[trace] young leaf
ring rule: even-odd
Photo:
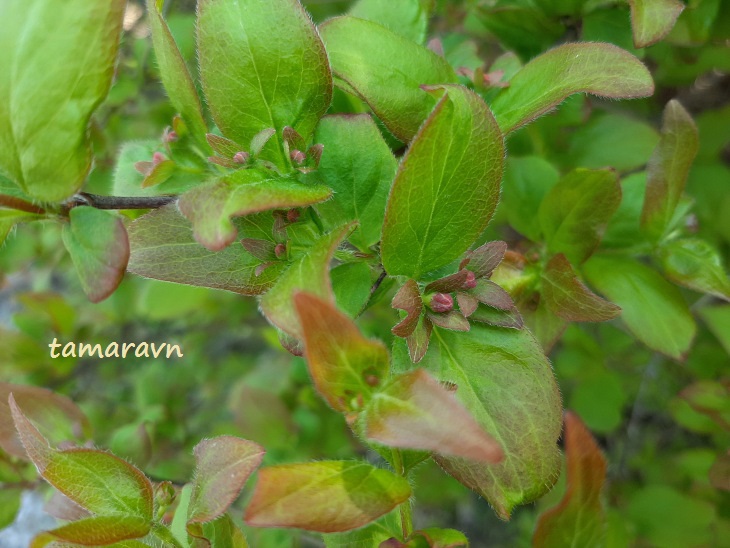
[[[45,439],[20,409],[11,394],[9,403],[15,425],[28,455],[43,478],[70,499],[85,509],[95,514],[118,514],[143,518],[149,522],[152,518],[153,506],[153,492],[151,483],[143,473],[125,461],[113,455],[98,450],[75,448],[61,451],[52,449]]]
[[[712,486],[725,491],[730,491],[730,451],[718,456],[709,471],[709,479]]]
[[[461,86],[444,86],[445,93],[419,132],[401,163],[389,197],[383,229],[381,248],[383,265],[390,275],[402,275],[417,279],[424,273],[446,265],[469,248],[489,223],[497,203],[502,173],[504,150],[503,138],[486,104],[474,93]]]
[[[663,246],[660,251],[663,269],[668,278],[674,283],[730,301],[730,280],[724,270],[722,260],[718,253],[705,240],[695,239],[683,239],[673,241]]]
[[[328,229],[349,221],[357,220],[360,224],[349,240],[364,251],[380,240],[387,196],[397,168],[397,162],[391,151],[371,117],[367,114],[324,117],[316,130],[314,141],[324,145],[324,153],[317,172],[323,183],[334,191],[334,198],[315,206]]]
[[[641,218],[642,226],[654,239],[659,239],[664,233],[671,221],[684,189],[689,171],[698,149],[699,143],[698,130],[691,117],[678,101],[672,100],[667,103],[664,112],[661,139],[647,165],[647,179],[646,194]]]
[[[64,200],[81,187],[91,167],[92,154],[88,132],[89,118],[106,95],[111,84],[126,1],[122,0],[90,3],[85,0],[8,0],[0,3],[0,18],[4,29],[0,37],[0,98],[0,173],[8,177],[34,199],[50,202]]]
[[[302,330],[307,362],[315,387],[332,408],[343,413],[357,412],[362,403],[356,403],[359,398],[363,398],[363,404],[367,402],[374,387],[382,383],[389,370],[389,355],[383,344],[363,337],[356,325],[346,316],[325,300],[311,294],[302,292],[295,294],[294,299]]]
[[[550,260],[542,274],[542,295],[549,309],[557,316],[567,321],[594,322],[610,320],[620,315],[621,308],[601,298],[588,289],[578,278],[570,263],[562,253],[555,256]]]
[[[249,477],[261,463],[265,452],[262,447],[250,441],[230,436],[219,436],[215,438],[203,440],[195,446],[196,469],[188,511],[188,525],[208,522],[220,517],[235,500]]]
[[[354,262],[342,264],[332,269],[330,273],[334,293],[338,308],[352,318],[356,318],[366,306],[371,296],[372,285],[371,268],[366,262]]]
[[[352,17],[339,17],[330,20],[319,27],[334,73],[344,84],[338,83],[341,88],[356,94],[367,103],[395,136],[405,142],[410,141],[433,108],[436,100],[419,86],[457,83],[457,77],[445,59],[376,23]]]
[[[416,369],[400,375],[375,394],[365,410],[363,421],[364,433],[368,439],[392,447],[432,451],[443,455],[456,456],[475,461],[498,463],[505,457],[502,449],[492,436],[486,433],[482,428],[450,391],[441,385],[423,369]]]
[[[596,256],[586,263],[583,270],[588,281],[613,302],[622,308],[621,317],[629,329],[638,339],[651,348],[676,359],[681,359],[689,349],[696,330],[695,322],[679,290],[670,284],[655,271],[634,260],[626,258]]]
[[[530,122],[554,108],[570,95],[577,93],[590,93],[598,96],[612,98],[633,98],[650,96],[655,89],[649,71],[640,61],[626,51],[608,43],[573,43],[559,46],[535,58],[522,68],[510,81],[510,86],[502,91],[490,105],[502,131],[506,134]]]
[[[291,126],[306,139],[310,137],[319,119],[330,105],[332,94],[332,79],[324,47],[310,18],[297,0],[200,0],[198,7],[198,43],[202,85],[214,120],[225,136],[239,143],[248,143],[261,131],[273,127],[280,136],[285,126]],[[261,157],[280,166],[290,165],[280,137],[269,142],[261,152]]]
[[[292,178],[266,178],[266,175],[254,170],[239,170],[224,178],[199,186],[180,197],[178,204],[181,212],[192,222],[195,239],[211,251],[219,251],[232,243],[237,238],[237,230],[231,221],[231,217],[238,217],[269,210],[307,206],[325,200],[331,196],[332,191],[324,185],[316,184],[304,184]]]
[[[212,252],[200,245],[194,238],[190,222],[180,214],[174,203],[146,214],[133,222],[129,227],[131,253],[128,268],[130,272],[145,277],[178,283],[226,290],[246,295],[260,295],[272,286],[281,270],[279,262],[256,276],[256,268],[262,263],[246,251],[243,246],[233,245],[218,252]]]
[[[577,415],[568,411],[565,416],[565,441],[567,464],[567,491],[559,504],[543,513],[539,518],[533,538],[533,545],[537,548],[551,548],[555,546],[603,546],[606,525],[604,511],[600,498],[600,494],[606,475],[606,462],[596,442]]]
[[[359,0],[349,11],[350,16],[378,23],[398,34],[421,45],[425,40],[431,4],[430,0],[402,0],[396,3],[386,0]]]
[[[354,461],[320,461],[308,463],[272,466],[261,469],[254,493],[245,514],[245,520],[248,525],[259,527],[293,527],[326,533],[339,532],[357,528],[377,519],[408,499],[412,493],[407,480],[388,471],[376,468],[368,464]]]
[[[631,20],[634,45],[638,48],[647,47],[661,40],[672,30],[677,19],[685,7],[683,3],[677,0],[629,0],[631,11]]]
[[[560,433],[561,421],[560,397],[550,364],[529,331],[488,327],[472,323],[471,332],[463,333],[434,329],[430,348],[420,364],[439,381],[456,385],[455,396],[474,417],[482,428],[498,442],[506,455],[500,464],[483,464],[457,457],[435,456],[435,460],[452,476],[485,498],[496,510],[500,517],[507,519],[515,505],[528,503],[544,494],[556,481],[560,466],[560,458],[556,443]],[[403,345],[396,344],[393,353],[394,370],[405,371],[413,367]]]
[[[207,126],[203,116],[201,102],[191,76],[172,35],[161,13],[162,3],[157,0],[147,0],[147,6],[148,18],[156,57],[160,72],[160,76],[173,106],[180,114],[194,136],[199,143],[205,145],[205,135],[207,131]]]
[[[572,264],[580,264],[590,256],[599,244],[608,222],[621,203],[621,188],[616,173],[609,169],[597,170],[576,169],[565,176],[551,189],[540,206],[539,215],[540,222],[549,250],[555,253],[563,253]]]
[[[333,302],[334,298],[328,274],[331,259],[338,245],[354,228],[353,224],[349,224],[340,227],[321,237],[307,252],[292,263],[289,267],[279,278],[275,285],[261,298],[260,305],[262,311],[271,323],[291,336],[301,340],[303,336],[303,331],[295,310],[293,298],[295,293],[299,291],[306,291],[316,296]]]
[[[323,538],[326,548],[377,548],[381,546],[381,543],[393,537],[402,535],[401,523],[398,510],[394,510],[362,528],[346,532],[338,533],[324,534]]]
[[[43,218],[42,216],[41,216],[26,212],[12,209],[0,209],[0,245],[2,245],[13,227],[21,223]]]
[[[243,533],[233,521],[230,516],[226,514],[214,521],[202,524],[201,531],[202,537],[209,541],[211,547],[220,548],[248,548],[249,546]]]
[[[113,293],[123,278],[130,255],[130,247],[127,232],[121,218],[116,213],[85,206],[73,207],[69,214],[69,223],[63,227],[63,241],[72,259],[85,293],[92,302],[100,302]]]
[[[50,545],[54,546],[58,545],[63,546],[73,545],[78,546],[104,546],[111,545],[125,540],[142,538],[148,534],[151,528],[150,520],[135,516],[117,515],[113,516],[96,516],[69,523],[53,530],[41,533],[33,539],[29,548],[42,548]]]

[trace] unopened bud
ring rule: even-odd
[[[441,293],[437,293],[432,296],[430,301],[429,306],[433,312],[440,313],[444,313],[449,312],[453,310],[454,304],[452,296],[447,294]]]
[[[233,161],[239,164],[243,164],[247,163],[250,157],[249,153],[248,153],[244,151],[238,151],[233,157]]]
[[[290,223],[294,223],[298,221],[300,217],[300,212],[296,209],[291,209],[287,211],[286,216],[288,222]]]
[[[274,252],[277,258],[281,259],[282,258],[286,256],[286,245],[282,243],[280,243],[275,246]]]
[[[166,135],[165,139],[168,143],[177,141],[179,137],[176,131],[171,131],[166,134]]]
[[[294,163],[298,165],[302,165],[305,161],[306,160],[306,156],[302,151],[295,149],[290,152],[290,157]]]
[[[155,166],[161,163],[166,160],[165,156],[162,153],[158,152],[153,153],[152,162]]]
[[[467,271],[466,279],[463,283],[463,289],[472,289],[476,287],[477,286],[477,282],[475,274],[471,271]]]
[[[380,381],[379,382],[379,378],[375,375],[370,374],[365,376],[365,381],[369,386],[374,387],[378,386]]]

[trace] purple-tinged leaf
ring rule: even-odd
[[[442,313],[427,313],[427,317],[433,325],[446,329],[457,331],[469,331],[470,325],[467,319],[458,310],[452,310]]]
[[[641,48],[649,46],[661,40],[672,30],[677,19],[686,6],[678,0],[629,0],[631,11],[631,19],[634,47]]]
[[[214,151],[223,158],[232,159],[235,154],[243,150],[243,147],[239,144],[232,140],[215,134],[207,133],[206,138],[207,142]]]
[[[515,329],[522,329],[524,325],[522,316],[517,308],[513,307],[507,311],[485,306],[479,306],[469,317],[470,320],[494,326]]]
[[[101,546],[114,545],[118,542],[145,537],[152,528],[151,520],[136,516],[120,515],[113,516],[96,516],[69,523],[53,530],[41,533],[32,540],[29,548],[42,548],[49,545],[72,546]]]
[[[110,296],[122,281],[130,255],[130,247],[127,232],[120,216],[112,212],[85,206],[71,208],[69,223],[64,226],[63,241],[71,257],[79,277],[83,290],[92,302],[99,302]]]
[[[660,140],[651,157],[647,166],[647,178],[646,191],[641,220],[643,229],[656,240],[662,237],[670,224],[685,187],[688,174],[699,147],[699,137],[697,127],[689,114],[677,100],[670,100],[665,107]]]
[[[466,283],[469,276],[469,271],[465,270],[461,270],[453,274],[442,278],[428,284],[424,289],[424,293],[450,293],[464,289],[464,284]]]
[[[261,469],[253,496],[245,513],[245,521],[249,526],[264,527],[292,527],[325,533],[340,532],[358,528],[384,515],[398,505],[407,501],[412,492],[407,480],[388,471],[355,461],[320,461],[308,463],[272,466]]]
[[[660,255],[664,272],[669,280],[679,285],[717,297],[730,302],[730,280],[724,269],[722,258],[710,244],[701,239],[682,239],[666,243],[660,250]]]
[[[510,295],[502,287],[495,283],[485,279],[479,279],[475,288],[471,289],[468,293],[482,303],[490,307],[502,310],[510,310],[514,308],[514,303]]]
[[[370,340],[364,337],[352,320],[327,301],[307,293],[297,293],[294,298],[302,329],[307,363],[316,389],[333,409],[345,413],[359,412],[363,404],[367,403],[374,388],[382,383],[387,376],[390,367],[387,349],[378,341]]]
[[[491,104],[493,111],[502,131],[506,134],[525,125],[556,107],[569,96],[576,93],[586,93],[609,98],[634,98],[651,96],[654,91],[654,85],[649,71],[636,57],[616,46],[606,43],[570,43],[558,46],[533,59],[511,78],[509,87],[501,91]]]
[[[272,241],[259,239],[247,238],[243,238],[241,243],[246,251],[256,258],[262,261],[273,261],[277,260],[275,252],[275,245]]]
[[[474,273],[477,278],[489,278],[494,270],[502,261],[507,250],[507,244],[502,241],[493,241],[485,244],[468,253],[466,257],[460,264],[460,269],[467,268]]]
[[[565,412],[565,442],[567,465],[567,490],[561,502],[556,506],[544,512],[539,518],[533,538],[533,547],[538,548],[550,548],[560,546],[599,546],[603,544],[606,531],[605,513],[600,497],[606,474],[606,462],[595,440],[579,418],[573,412]]]
[[[152,168],[145,176],[141,184],[141,188],[147,188],[161,184],[168,180],[175,172],[176,164],[171,160],[164,160],[155,164],[154,163]]]
[[[222,167],[230,169],[236,169],[241,166],[232,159],[215,156],[212,156],[207,158],[209,162]]]
[[[70,521],[75,521],[90,517],[90,513],[64,495],[59,491],[54,491],[52,496],[45,504],[43,508],[44,512],[59,520]]]
[[[480,462],[499,463],[505,456],[499,444],[489,435],[482,428],[451,392],[445,388],[423,369],[415,369],[397,377],[381,390],[374,394],[364,413],[363,424],[366,438],[391,447],[432,451],[444,455],[457,456]]]
[[[556,315],[564,320],[578,322],[592,322],[607,321],[618,317],[621,312],[621,308],[595,294],[580,281],[567,258],[562,254],[558,254],[549,261],[542,275],[542,295],[548,308]]]
[[[408,280],[397,292],[392,301],[391,306],[395,309],[406,311],[406,317],[390,330],[397,336],[404,338],[410,336],[414,331],[419,322],[419,319],[423,310],[423,303],[417,283],[413,280]]]
[[[188,524],[209,522],[222,516],[238,496],[249,477],[261,464],[265,451],[261,446],[250,441],[231,436],[221,436],[204,440],[194,447],[196,466],[191,497],[188,510]]]
[[[427,316],[424,315],[419,318],[415,329],[406,339],[409,355],[412,362],[416,363],[420,362],[427,352],[432,331],[433,325]]]
[[[468,293],[458,292],[457,295],[457,301],[459,309],[463,316],[467,318],[471,316],[477,309],[479,305],[479,301],[474,297]]]

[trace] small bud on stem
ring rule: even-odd
[[[454,307],[454,303],[452,295],[441,293],[433,294],[428,302],[428,305],[434,313],[446,313],[451,311]]]
[[[286,248],[286,244],[280,243],[275,246],[274,252],[276,256],[276,257],[280,259],[285,257],[287,252]]]
[[[250,154],[244,151],[240,151],[235,153],[232,160],[238,164],[244,164],[248,162],[250,158]]]
[[[153,153],[152,162],[155,166],[161,163],[166,160],[165,156],[162,153],[158,152]]]
[[[466,279],[465,280],[462,287],[466,290],[475,288],[477,286],[477,282],[475,274],[471,271],[467,271]]]
[[[298,165],[302,165],[305,161],[306,159],[306,155],[301,151],[297,149],[293,149],[290,154],[290,157],[294,163]]]

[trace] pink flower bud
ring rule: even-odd
[[[302,151],[295,149],[290,152],[290,157],[294,163],[298,165],[302,165],[305,161],[306,160],[306,156]]]
[[[437,293],[432,296],[430,301],[429,306],[433,312],[440,313],[444,313],[449,312],[453,310],[454,304],[452,296],[447,294],[441,293]]]
[[[275,246],[274,252],[277,258],[281,259],[282,258],[286,256],[286,245],[282,243],[280,243]]]
[[[166,138],[165,138],[168,143],[177,141],[179,137],[176,131],[171,131],[170,132],[166,134]]]
[[[152,162],[155,166],[161,163],[166,160],[165,156],[162,153],[158,152],[153,153]]]
[[[465,280],[463,284],[463,289],[472,289],[476,287],[477,286],[477,282],[475,274],[471,271],[467,271],[466,279]]]
[[[250,157],[249,153],[248,153],[244,151],[238,151],[233,157],[233,161],[239,164],[243,164],[247,163]]]
[[[290,223],[294,223],[298,221],[300,217],[300,212],[295,209],[291,209],[287,211],[286,216],[288,222]]]

